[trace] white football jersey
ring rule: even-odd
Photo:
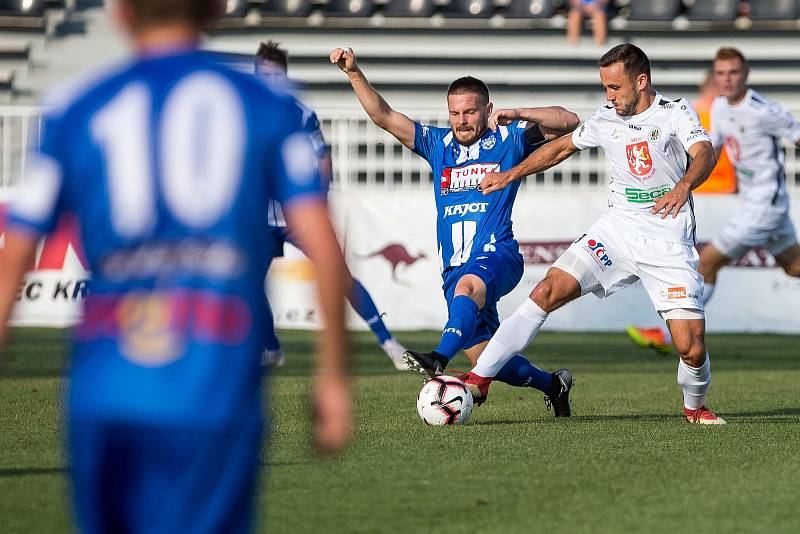
[[[711,137],[715,147],[725,145],[729,158],[735,167],[740,194],[745,202],[788,207],[788,199],[785,187],[784,154],[778,142],[783,137],[795,144],[800,138],[800,123],[788,112],[778,104],[768,100],[749,88],[742,101],[735,105],[730,105],[725,97],[717,97],[713,102],[711,110]]]
[[[671,215],[665,219],[650,213],[655,201],[671,190],[684,175],[688,164],[688,149],[692,144],[710,139],[691,104],[686,99],[670,100],[657,93],[652,105],[642,113],[630,116],[618,116],[611,105],[602,106],[589,120],[573,132],[572,141],[579,150],[601,146],[611,164],[611,178],[609,182],[609,207],[621,210],[634,226],[632,230],[657,239],[688,244],[694,244],[695,223],[691,197],[675,219]]]

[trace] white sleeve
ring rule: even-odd
[[[709,135],[713,145],[715,148],[724,146],[724,139],[718,126],[719,122],[722,118],[715,100],[711,107],[709,119],[710,123],[710,128]]]
[[[711,139],[705,129],[702,125],[696,112],[688,100],[684,99],[680,99],[676,104],[671,117],[671,123],[672,131],[679,139],[685,150],[688,150],[695,143],[704,141],[710,143]]]
[[[778,104],[774,102],[769,104],[768,110],[762,120],[765,132],[770,135],[777,138],[784,138],[789,140],[793,143],[800,141],[800,123],[788,111]]]
[[[572,132],[572,143],[580,150],[596,147],[600,146],[599,128],[598,123],[599,121],[600,111],[597,111],[583,124]]]

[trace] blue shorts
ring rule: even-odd
[[[68,424],[68,447],[75,512],[79,531],[85,533],[128,532],[174,533],[181,532],[250,532],[253,528],[253,515],[263,424],[258,420],[223,431],[154,427],[114,422],[70,420]]]
[[[464,275],[471,274],[479,277],[487,287],[486,304],[480,311],[477,325],[474,336],[464,344],[464,348],[467,349],[483,341],[489,340],[496,331],[500,324],[497,306],[499,300],[514,289],[521,280],[524,268],[523,259],[519,251],[519,246],[515,240],[504,244],[495,244],[495,251],[489,252],[481,252],[467,262],[457,267],[448,268],[442,275],[444,280],[443,289],[448,308],[452,302],[457,283]]]

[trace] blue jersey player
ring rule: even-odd
[[[327,323],[316,375],[317,441],[325,450],[336,450],[345,444],[350,424],[348,388],[345,373],[343,306],[344,261],[330,223],[315,156],[294,102],[275,94],[251,76],[233,71],[196,48],[202,26],[220,13],[221,1],[118,0],[114,10],[135,45],[137,57],[55,95],[46,108],[40,145],[31,152],[21,192],[8,214],[0,271],[0,318],[2,339],[20,281],[42,235],[53,230],[61,213],[72,212],[80,219],[83,245],[93,273],[92,289],[86,300],[82,322],[75,330],[65,403],[69,462],[77,524],[82,532],[245,532],[251,530],[263,426],[260,364],[266,308],[262,287],[269,258],[263,254],[269,238],[263,224],[271,198],[279,199],[312,260],[319,266],[321,303]]]
[[[398,370],[407,370],[408,367],[403,360],[403,355],[406,350],[394,337],[385,324],[378,309],[366,288],[348,272],[346,297],[354,309],[370,328],[383,350]],[[288,65],[288,54],[273,40],[261,43],[256,54],[254,68],[257,75],[273,87],[285,88],[290,84],[287,77]],[[320,167],[324,188],[332,178],[332,166],[330,148],[325,142],[318,119],[315,113],[298,100],[297,104],[302,113],[304,130],[309,134],[320,162]],[[285,220],[279,203],[275,201],[271,206],[268,223],[273,231],[273,257],[282,256],[284,241],[303,249],[291,233],[287,232]],[[267,333],[267,342],[263,357],[265,366],[282,366],[286,359],[275,331],[273,317],[271,312],[268,316]]]
[[[517,187],[496,195],[484,196],[479,189],[484,174],[512,167],[523,160],[541,144],[574,129],[578,123],[578,116],[561,108],[527,108],[492,112],[488,89],[482,81],[472,77],[460,78],[451,84],[447,93],[450,129],[419,124],[391,108],[370,84],[359,67],[352,49],[337,48],[331,53],[330,60],[346,73],[356,95],[373,122],[393,135],[405,146],[427,160],[433,170],[436,202],[438,251],[449,317],[435,351],[426,353],[409,351],[405,356],[408,364],[429,378],[441,372],[462,348],[470,361],[476,361],[499,325],[497,302],[517,285],[523,273],[523,260],[512,231],[511,214]],[[497,376],[499,380],[515,386],[536,388],[545,393],[547,405],[553,404],[557,416],[569,416],[568,393],[573,381],[571,373],[565,369],[550,373],[540,370],[519,354],[510,361]],[[476,402],[483,402],[476,389]]]

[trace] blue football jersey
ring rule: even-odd
[[[264,222],[271,197],[287,205],[304,200],[324,201],[316,157],[309,135],[301,128],[302,113],[290,98],[276,94],[250,76],[227,69],[211,54],[191,50],[137,59],[52,102],[44,118],[41,146],[32,152],[23,188],[9,215],[9,226],[37,233],[51,232],[61,212],[74,212],[80,221],[82,240],[93,278],[82,321],[75,331],[67,402],[70,416],[159,425],[216,428],[260,415],[260,364],[266,308],[263,283],[269,258],[264,252],[270,236]]]
[[[498,243],[514,242],[511,217],[513,205],[520,184],[516,181],[509,187],[486,196],[478,189],[485,174],[507,170],[515,166],[532,152],[543,138],[531,145],[526,134],[528,123],[524,121],[516,121],[507,126],[498,126],[496,131],[487,130],[480,139],[470,146],[463,146],[456,142],[452,129],[416,124],[414,151],[428,161],[433,171],[436,205],[438,214],[437,233],[439,262],[442,272],[465,263],[483,251],[489,251]]]
[[[330,150],[330,146],[326,144],[321,128],[319,120],[315,112],[306,106],[299,100],[293,97],[289,96],[297,107],[302,115],[301,122],[301,127],[310,137],[314,151],[318,158],[322,158],[328,154]],[[274,257],[283,256],[283,242],[286,238],[285,233],[286,221],[280,203],[274,200],[270,204],[267,223],[270,226],[276,228]],[[329,186],[328,181],[323,179],[322,184],[323,190],[327,193]]]

